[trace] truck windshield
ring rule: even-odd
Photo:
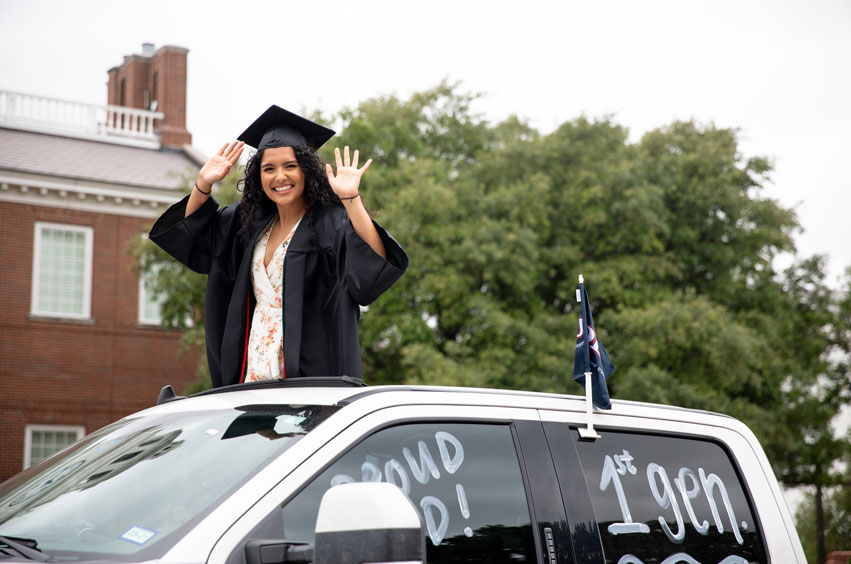
[[[248,405],[236,408],[157,414],[122,420],[93,433],[51,458],[0,485],[0,536],[36,540],[38,548],[58,561],[138,561],[158,559],[199,521],[250,478],[336,410],[333,406]]]

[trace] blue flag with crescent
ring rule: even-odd
[[[597,337],[592,317],[588,296],[582,281],[579,282],[579,293],[581,297],[581,306],[576,344],[574,367],[574,380],[585,386],[585,372],[591,372],[590,380],[592,387],[592,400],[594,405],[601,409],[612,409],[606,382],[607,378],[614,372],[615,368]]]

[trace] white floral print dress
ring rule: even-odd
[[[300,222],[296,224],[277,249],[267,268],[264,264],[264,258],[272,227],[275,223],[274,219],[260,235],[253,253],[251,274],[256,303],[251,325],[244,382],[285,378],[283,347],[284,328],[283,323],[283,276],[286,250]]]

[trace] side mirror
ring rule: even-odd
[[[343,484],[330,488],[323,496],[317,517],[313,564],[352,564],[402,562],[409,563],[425,563],[425,535],[421,516],[411,501],[397,486],[387,483],[366,482]]]

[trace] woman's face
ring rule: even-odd
[[[304,193],[304,174],[296,158],[294,150],[290,147],[277,147],[264,150],[260,166],[260,177],[263,190],[267,197],[278,206],[286,206],[295,203],[301,203]]]

